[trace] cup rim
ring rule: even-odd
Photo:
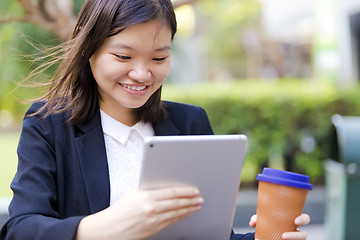
[[[260,181],[263,181],[293,187],[301,188],[309,190],[313,190],[313,186],[310,182],[310,180],[309,176],[296,173],[277,169],[269,168],[264,168],[261,174],[258,174],[256,179]]]

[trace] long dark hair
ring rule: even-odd
[[[173,39],[177,29],[176,19],[173,6],[170,0],[87,0],[79,14],[79,18],[71,39],[62,48],[61,64],[49,84],[49,90],[46,95],[40,98],[42,100],[46,99],[46,103],[38,112],[45,112],[45,116],[55,113],[66,111],[70,112],[69,122],[75,124],[84,122],[90,118],[94,113],[98,104],[99,96],[96,83],[91,70],[89,62],[90,57],[97,51],[108,37],[112,36],[133,25],[154,20],[159,20],[170,27]],[[135,117],[140,121],[155,123],[166,116],[166,111],[161,99],[161,86],[149,99],[142,107],[134,110]]]

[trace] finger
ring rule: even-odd
[[[306,240],[307,238],[307,234],[304,232],[298,231],[300,232],[287,232],[282,235],[282,239],[285,240]]]
[[[204,199],[200,196],[195,196],[197,197],[189,198],[181,198],[169,199],[157,201],[153,204],[156,204],[155,207],[157,213],[160,213],[170,211],[175,211],[178,209],[195,207],[200,206],[204,203]]]
[[[249,225],[249,226],[254,228],[255,226],[256,228],[257,215],[253,215],[250,220]]]
[[[294,222],[298,227],[306,225],[310,223],[310,216],[307,214],[301,214],[301,216],[297,217]]]
[[[156,214],[149,216],[145,216],[144,220],[141,225],[145,235],[140,238],[143,239],[148,236],[155,234],[165,228],[176,222],[189,216],[193,213],[201,210],[201,206],[195,206],[197,207],[193,207],[178,209],[174,211],[169,211],[158,214]]]
[[[200,193],[198,189],[193,187],[174,187],[170,188],[167,188],[155,190],[151,190],[154,201],[155,200],[173,199],[176,198],[190,198],[198,196],[200,196]]]
[[[157,224],[155,225],[159,226],[160,229],[162,229],[172,224],[189,216],[193,213],[201,210],[201,206],[194,206],[196,207],[191,207],[179,209],[172,211],[165,212],[157,216]]]

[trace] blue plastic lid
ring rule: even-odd
[[[310,183],[310,179],[309,176],[281,170],[269,168],[264,168],[262,173],[257,175],[257,180],[262,181],[278,184],[294,187],[306,189],[311,190],[313,189],[313,185]]]

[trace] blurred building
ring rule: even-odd
[[[287,77],[302,78],[311,78],[313,74],[313,65],[312,52],[315,33],[315,24],[312,4],[312,0],[294,0],[290,1],[284,0],[262,0],[262,20],[260,29],[251,29],[244,32],[243,39],[243,45],[253,65],[257,63],[259,67],[253,67],[249,72],[250,77],[256,75],[256,72],[260,72],[262,78],[267,79],[274,79]]]
[[[254,24],[243,29],[246,24],[240,26],[233,32],[227,32],[228,38],[237,39],[239,43],[238,47],[243,49],[239,58],[246,59],[238,64],[237,68],[244,70],[234,71],[233,65],[227,63],[232,61],[227,54],[220,55],[218,63],[209,62],[207,44],[202,35],[208,31],[215,31],[214,26],[209,26],[209,19],[199,13],[191,5],[177,9],[179,30],[174,47],[173,67],[170,76],[170,82],[176,82],[191,83],[213,79],[220,81],[249,78],[256,79],[275,80],[281,78],[311,79],[315,81],[325,81],[335,83],[341,86],[354,86],[360,78],[360,0],[252,0],[261,3],[260,24]],[[219,48],[225,48],[222,39],[215,35],[211,35],[219,44]]]
[[[356,0],[294,0],[290,1],[284,0],[263,0],[263,11],[262,22],[266,38],[279,49],[277,58],[282,60],[280,69],[277,65],[270,61],[269,66],[276,70],[267,72],[279,75],[288,75],[298,77],[313,77],[314,79],[334,82],[342,86],[352,86],[357,83],[360,77],[360,1]],[[274,47],[271,52],[274,54]]]
[[[360,80],[360,1],[356,0],[335,0],[336,7],[338,10],[338,30],[339,52],[339,57],[341,60],[339,75],[339,80],[345,84],[352,85]]]

